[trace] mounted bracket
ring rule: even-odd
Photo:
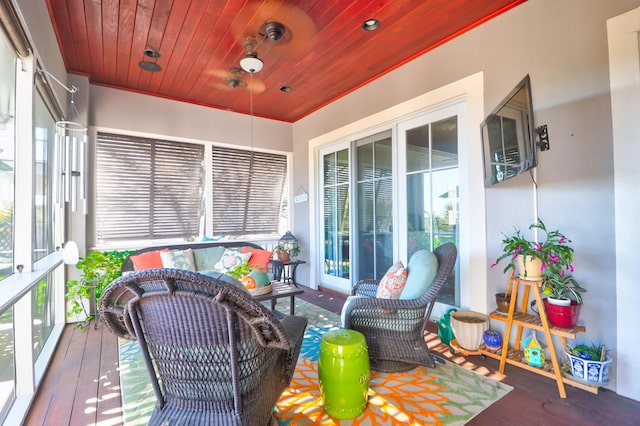
[[[537,143],[540,149],[540,151],[545,151],[550,149],[547,125],[538,126],[535,130],[539,137],[539,141]]]

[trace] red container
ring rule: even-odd
[[[548,319],[551,325],[561,328],[570,328],[576,325],[578,320],[581,304],[579,304],[574,300],[571,301],[571,305],[564,306],[548,303],[546,297],[543,301]]]

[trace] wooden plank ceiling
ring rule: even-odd
[[[466,31],[527,0],[293,0],[287,1],[199,0],[46,0],[68,73],[87,75],[91,83],[243,113],[250,112],[250,87],[253,91],[254,115],[293,122]],[[255,74],[230,72],[247,53],[243,45],[249,36],[257,37],[257,56],[264,61],[264,68]],[[281,22],[286,28],[284,36],[277,42],[265,37],[264,23]],[[381,24],[377,31],[364,31],[361,26],[364,20],[376,18]],[[157,73],[140,69],[140,61],[156,63],[162,68]],[[160,58],[145,56],[145,48],[159,52]],[[234,89],[228,82],[235,78],[241,81]],[[286,86],[292,89],[288,92],[281,91]]]

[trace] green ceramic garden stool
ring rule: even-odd
[[[364,335],[357,331],[346,329],[337,329],[326,332],[322,338],[318,363],[318,373],[321,392],[325,411],[330,416],[337,419],[352,419],[362,414],[366,408],[369,383],[370,371],[368,352]]]

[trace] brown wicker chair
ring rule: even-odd
[[[171,269],[151,269],[131,273],[112,282],[103,292],[100,303],[101,316],[108,327],[117,336],[136,339],[140,345],[157,399],[157,403],[149,423],[153,425],[266,425],[270,423],[275,404],[289,383],[294,372],[307,322],[306,317],[288,316],[280,320],[270,311],[244,291],[220,279],[187,271]]]
[[[362,297],[350,297],[343,308],[344,327],[359,331],[365,335],[372,369],[391,372],[407,371],[419,365],[435,367],[434,359],[427,346],[424,335],[429,318],[439,292],[447,280],[456,262],[457,252],[455,245],[447,242],[435,249],[434,253],[438,259],[438,270],[435,278],[426,291],[421,297],[412,300],[390,299],[376,299],[378,281],[369,279],[357,282],[352,290],[352,295]],[[411,274],[411,259],[408,265],[408,274]]]

